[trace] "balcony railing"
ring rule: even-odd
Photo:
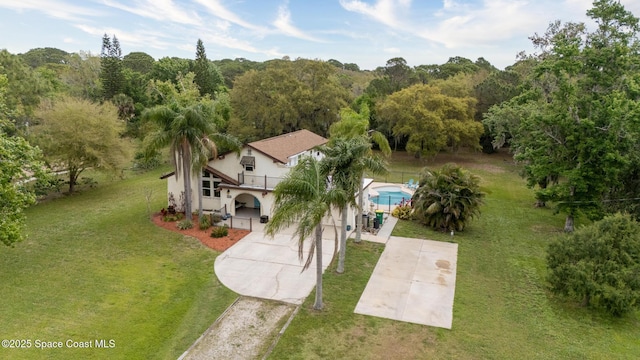
[[[238,173],[238,182],[240,186],[249,187],[259,189],[271,190],[283,179],[279,177],[269,177],[265,175],[264,176],[248,175],[244,173]]]

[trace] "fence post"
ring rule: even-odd
[[[230,227],[231,229],[235,228],[233,226],[233,216],[231,216],[230,219]]]
[[[250,229],[249,229],[251,233],[252,229],[252,218],[249,218],[249,225]]]

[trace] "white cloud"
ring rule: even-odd
[[[197,13],[193,11],[187,11],[178,6],[171,0],[135,0],[133,6],[126,5],[112,0],[103,0],[104,5],[144,17],[160,21],[164,21],[185,24],[197,25],[201,23],[201,20]]]
[[[391,27],[395,28],[402,27],[402,22],[400,18],[403,12],[409,10],[411,4],[411,0],[377,0],[374,6],[359,0],[340,0],[340,4],[345,10],[362,14],[372,18],[377,21]]]
[[[211,32],[204,32],[200,34],[200,38],[202,39],[205,44],[213,44],[217,47],[222,47],[254,53],[264,53],[260,50],[247,41],[230,36],[226,34],[215,33]],[[190,49],[195,53],[195,43]]]
[[[77,6],[54,0],[22,0],[18,1],[14,0],[0,0],[0,7],[20,11],[37,11],[42,12],[51,17],[66,20],[77,20],[89,17],[100,16],[102,13],[93,9],[87,8],[88,7]]]
[[[322,40],[316,38],[306,33],[293,25],[291,18],[291,14],[286,5],[281,5],[278,10],[278,15],[276,19],[273,23],[276,29],[281,33],[288,36],[310,41],[318,42],[322,42]]]
[[[495,45],[497,41],[502,41],[516,37],[527,37],[537,30],[544,29],[548,21],[543,15],[544,3],[540,7],[524,1],[494,0],[485,0],[478,6],[459,5],[447,0],[437,15],[438,22],[434,25],[417,31],[418,35],[423,38],[443,45],[448,48],[458,48],[468,46],[482,46]]]
[[[391,48],[385,48],[384,51],[386,53],[396,54],[401,52],[402,51],[398,48],[394,47],[389,47]]]
[[[260,26],[252,24],[244,20],[240,17],[223,6],[219,0],[195,0],[195,2],[203,6],[209,13],[209,14],[228,22],[241,26],[241,27],[262,32],[266,30],[266,29]]]
[[[89,34],[98,37],[102,37],[104,34],[115,35],[123,47],[140,48],[145,47],[149,47],[157,49],[166,49],[170,47],[170,42],[164,39],[164,35],[162,33],[146,30],[141,30],[139,29],[132,32],[110,27],[94,27],[82,24],[75,25],[75,27]]]

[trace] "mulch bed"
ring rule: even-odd
[[[158,226],[171,231],[196,238],[202,242],[203,244],[212,249],[220,252],[224,251],[236,243],[251,232],[249,230],[228,228],[228,236],[220,238],[213,238],[210,236],[212,228],[204,230],[200,230],[198,226],[198,219],[193,218],[194,227],[186,230],[179,230],[177,227],[177,222],[165,222],[162,218],[162,214],[158,213],[153,215],[152,221]]]

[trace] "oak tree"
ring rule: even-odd
[[[468,96],[458,97],[445,95],[439,87],[418,84],[399,91],[389,96],[377,105],[377,114],[380,121],[386,121],[391,124],[394,136],[405,136],[409,138],[406,147],[408,152],[413,153],[416,157],[436,155],[439,151],[448,147],[455,149],[462,147],[468,147],[477,148],[480,135],[484,132],[482,124],[474,120],[475,104],[475,99]]]

